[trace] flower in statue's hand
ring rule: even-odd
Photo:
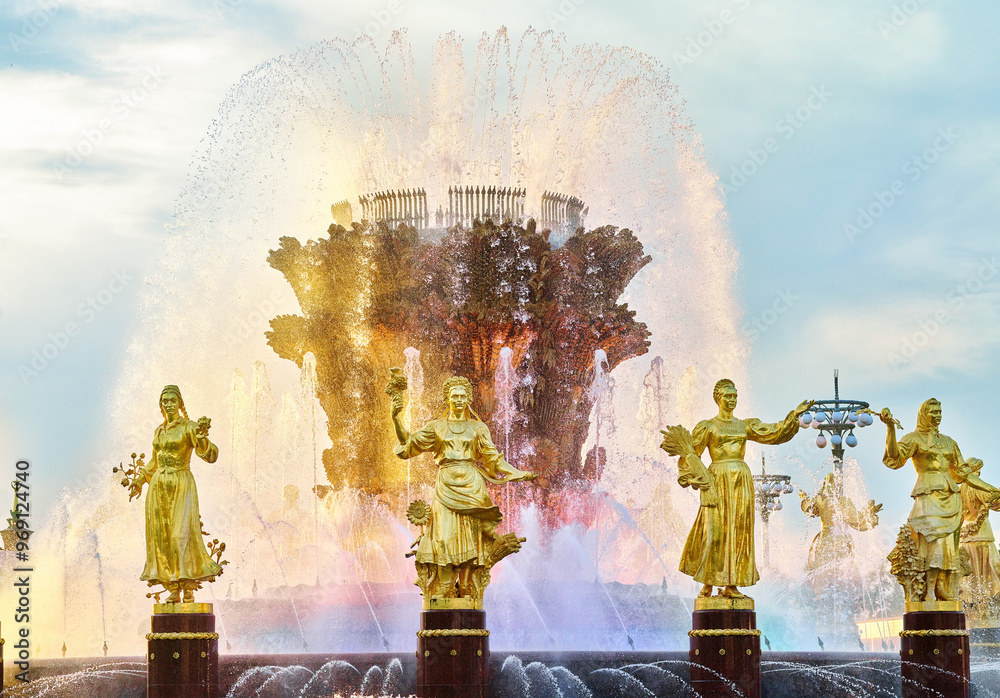
[[[397,367],[392,367],[390,371],[391,378],[385,389],[386,394],[393,397],[407,390],[408,386],[407,380],[401,369]]]

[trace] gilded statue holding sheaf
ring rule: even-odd
[[[474,388],[466,378],[455,376],[445,382],[442,389],[443,405],[438,417],[412,433],[405,428],[400,416],[404,406],[405,377],[395,368],[392,379],[386,389],[392,400],[390,412],[398,443],[393,451],[400,459],[408,459],[425,452],[432,453],[438,469],[433,500],[429,507],[421,501],[412,503],[407,512],[408,519],[423,530],[416,544],[417,584],[423,593],[425,609],[436,604],[481,609],[484,592],[490,581],[490,569],[506,556],[518,551],[525,540],[512,533],[499,535],[496,530],[503,516],[490,499],[486,483],[504,483],[535,480],[535,473],[519,470],[508,463],[492,442],[490,430],[470,406]]]
[[[793,410],[779,423],[765,423],[755,418],[743,420],[734,416],[738,395],[735,383],[725,378],[715,385],[713,396],[720,410],[716,416],[698,423],[692,432],[679,425],[665,429],[661,448],[673,456],[679,456],[679,485],[700,491],[700,507],[681,556],[680,571],[704,585],[698,597],[711,597],[714,587],[720,587],[719,596],[735,599],[746,598],[738,588],[756,584],[759,579],[754,550],[755,496],[752,474],[744,460],[747,441],[773,445],[790,441],[799,429],[798,417],[810,408],[814,402],[806,400]],[[700,457],[707,448],[712,462],[707,468]]]

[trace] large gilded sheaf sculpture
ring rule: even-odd
[[[679,485],[700,490],[701,505],[681,555],[680,570],[704,585],[698,597],[711,597],[714,587],[720,587],[719,597],[744,598],[738,587],[754,585],[759,579],[754,550],[755,493],[751,471],[744,461],[746,442],[752,441],[764,444],[780,444],[788,441],[799,431],[798,417],[811,407],[812,401],[804,401],[779,423],[769,424],[754,418],[744,420],[734,417],[738,394],[734,382],[724,378],[715,385],[713,396],[719,407],[719,415],[698,423],[692,432],[679,425],[665,429],[661,446],[668,454],[679,457]],[[700,456],[708,448],[712,463],[706,468]]]
[[[900,469],[911,459],[917,473],[917,480],[911,493],[914,503],[906,524],[899,532],[896,546],[888,557],[892,564],[892,571],[903,586],[907,602],[957,602],[961,576],[972,571],[959,548],[962,519],[961,483],[986,494],[986,502],[992,503],[1000,495],[1000,491],[979,478],[972,464],[964,459],[955,441],[939,431],[942,416],[941,403],[933,397],[923,403],[918,412],[916,429],[897,441],[895,421],[887,407],[879,415],[888,428],[883,462],[890,469]]]
[[[211,420],[204,416],[196,422],[189,419],[178,386],[168,384],[161,393],[159,405],[165,421],[154,431],[151,457],[145,465],[140,459],[136,467],[124,471],[135,477],[129,481],[130,499],[140,495],[144,484],[149,484],[146,494],[145,516],[146,563],[140,578],[150,586],[161,585],[169,592],[167,603],[193,603],[193,593],[205,582],[214,581],[223,571],[218,559],[214,559],[205,546],[201,524],[197,490],[190,466],[192,453],[211,464],[218,459],[218,447],[207,438]],[[225,546],[213,541],[213,552],[219,559]]]
[[[394,368],[394,377],[385,391],[392,396],[391,417],[398,442],[394,452],[399,458],[408,459],[425,452],[432,453],[438,468],[433,501],[429,509],[420,501],[411,504],[407,514],[409,520],[423,529],[416,550],[417,585],[422,589],[425,609],[435,607],[434,600],[463,600],[442,603],[451,607],[480,609],[492,567],[508,555],[518,551],[525,540],[513,533],[497,536],[496,529],[502,518],[500,510],[490,499],[485,482],[500,483],[535,480],[535,473],[518,470],[510,465],[494,446],[489,429],[471,408],[472,384],[464,377],[451,377],[443,384],[442,395],[445,403],[438,417],[413,433],[407,431],[399,418],[404,406],[405,378]]]

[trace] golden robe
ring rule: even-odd
[[[432,452],[438,468],[430,521],[417,549],[416,561],[440,566],[457,565],[472,561],[474,565],[486,565],[486,543],[493,540],[495,528],[502,519],[502,514],[489,498],[485,480],[504,482],[520,480],[531,473],[518,470],[506,462],[493,443],[487,425],[479,420],[450,421],[444,417],[432,421],[411,435],[405,444],[395,446],[394,452],[400,458],[407,459],[424,452]]]
[[[687,459],[699,458],[707,447],[712,461],[708,471],[713,479],[718,502],[714,504],[704,496],[681,556],[680,571],[704,585],[721,586],[751,586],[760,579],[755,563],[754,531],[755,515],[755,490],[751,472],[744,460],[746,441],[752,441],[765,444],[778,444],[790,441],[799,429],[797,416],[793,410],[782,422],[774,424],[764,423],[757,419],[740,420],[736,418],[725,420],[717,416],[699,423],[692,433],[696,455],[682,457],[680,484],[687,487],[684,471],[688,469]]]
[[[929,568],[947,571],[959,571],[959,540],[962,521],[962,500],[959,486],[971,471],[962,456],[957,444],[949,437],[940,433],[929,421],[922,408],[918,416],[917,430],[907,434],[898,442],[898,458],[891,458],[887,453],[882,460],[890,469],[899,469],[911,458],[917,473],[917,480],[911,493],[914,503],[907,521],[918,535],[918,553],[925,558]]]
[[[972,585],[977,595],[988,597],[1000,595],[1000,559],[988,515],[988,510],[1000,511],[1000,499],[991,504],[987,503],[987,494],[964,483],[961,487],[961,496],[963,512],[963,529],[966,525],[971,529],[969,534],[961,537],[961,547],[969,552],[973,572],[970,578],[963,578],[963,583]],[[976,521],[982,521],[977,528]]]
[[[222,572],[221,568],[208,554],[202,535],[197,489],[190,468],[191,454],[195,453],[210,464],[218,459],[218,447],[206,439],[207,448],[199,448],[196,434],[197,422],[182,419],[168,426],[160,425],[154,433],[152,456],[143,469],[145,479],[148,484],[145,507],[147,559],[141,580],[162,584],[175,583],[181,580],[212,580]]]

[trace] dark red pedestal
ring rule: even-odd
[[[970,654],[969,637],[965,625],[965,613],[958,611],[922,611],[904,613],[901,637],[901,651],[902,697],[925,696],[935,691],[950,698],[968,698],[970,694]]]
[[[485,629],[485,612],[481,610],[424,610],[421,615],[421,630],[418,634],[417,647],[417,695],[421,698],[487,698],[489,682],[489,650],[488,633]]]
[[[152,614],[147,655],[147,698],[219,698],[218,636],[215,632],[215,619],[213,613],[166,612]],[[211,606],[206,604],[178,604],[178,606]]]
[[[695,610],[692,615],[692,630],[690,636],[691,687],[704,698],[727,698],[738,696],[753,698],[760,698],[760,636],[756,628],[755,610]]]

